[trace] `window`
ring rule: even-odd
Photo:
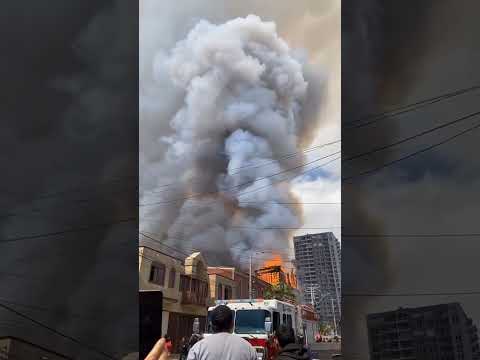
[[[274,332],[275,331],[279,328],[280,322],[280,316],[279,312],[274,312],[273,315],[273,322],[272,327]]]
[[[287,315],[286,320],[287,320],[286,322],[288,327],[293,328],[292,317],[291,315]]]
[[[225,286],[224,297],[225,300],[228,300],[232,298],[232,288],[229,286]]]
[[[252,334],[250,333],[259,334],[265,334],[265,318],[270,317],[270,313],[266,310],[237,310],[235,320],[235,333],[240,334]]]
[[[222,284],[218,284],[217,287],[217,300],[222,300]]]
[[[185,275],[181,275],[180,278],[180,290],[182,291],[186,291],[190,289],[190,279],[189,277]]]
[[[164,265],[160,263],[153,263],[151,266],[150,270],[149,281],[158,285],[163,286],[164,286],[165,280],[165,265]]]
[[[174,268],[173,267],[170,269],[169,278],[169,288],[175,288],[175,284],[176,272]]]

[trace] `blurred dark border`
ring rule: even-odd
[[[74,1],[53,0],[48,2],[7,0],[2,2],[0,76],[2,80],[0,114],[2,126],[0,133],[1,192],[0,237],[0,338],[13,336],[76,359],[90,359],[121,358],[129,353],[138,351],[138,13],[138,2],[125,0],[105,1],[80,0]]]
[[[479,207],[480,169],[477,155],[480,136],[479,98],[480,72],[478,65],[480,58],[479,34],[480,26],[474,15],[480,10],[479,3],[465,0],[415,1],[342,0],[342,332],[343,356],[347,359],[382,359],[387,355],[370,356],[367,315],[409,309],[444,304],[458,304],[467,317],[472,320],[472,335],[480,323],[480,288],[477,278],[479,272],[480,232],[477,217]],[[464,359],[477,359],[471,349],[478,340],[468,341],[465,328],[449,327],[453,343],[461,334],[465,342]],[[412,349],[426,343],[411,335]],[[433,333],[439,329],[432,325]]]

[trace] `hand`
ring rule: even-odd
[[[146,360],[168,360],[168,352],[165,346],[165,339],[161,338],[154,346],[152,350],[150,352],[145,359]]]

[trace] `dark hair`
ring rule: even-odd
[[[233,314],[231,309],[225,305],[218,305],[211,313],[211,320],[213,331],[214,333],[223,332],[228,332],[232,329],[233,323]]]
[[[167,335],[169,334],[165,334],[164,337],[164,338],[166,341],[170,341],[172,339]]]
[[[291,343],[295,343],[295,335],[293,330],[292,327],[291,327],[284,325],[280,325],[276,332],[276,336],[279,343],[282,348]]]

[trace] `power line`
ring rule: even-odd
[[[265,255],[270,254],[274,254],[278,253],[279,255],[283,252],[294,251],[294,249],[280,249],[276,250],[272,249],[271,250],[267,249],[259,250],[261,249],[248,249],[248,251],[251,251],[257,254],[264,253]],[[172,250],[182,254],[188,257],[191,254],[184,253],[183,250],[178,249],[174,247],[165,244],[160,240],[155,238],[147,235],[142,232],[139,233],[152,241],[156,243],[158,243]],[[186,250],[194,252],[204,252],[204,251],[197,249],[193,248],[189,248]],[[169,239],[174,239],[182,241],[185,241],[185,239],[178,238],[174,238],[170,237]],[[232,246],[231,249],[238,249],[239,246]],[[287,253],[287,255],[294,255],[291,253]],[[237,258],[241,258],[243,256],[241,256]],[[187,248],[182,248],[185,249]]]
[[[395,238],[435,238],[468,237],[479,237],[480,233],[450,233],[428,234],[422,234],[342,234],[343,239],[344,238],[390,238],[390,237]]]
[[[425,106],[449,99],[480,88],[480,86],[477,85],[462,89],[419,101],[406,105],[401,106],[379,114],[370,115],[366,117],[348,122],[347,126],[363,120],[373,119],[371,121],[354,126],[354,128],[363,127],[378,121],[389,116],[395,116],[421,108]],[[312,147],[301,151],[280,156],[278,159],[291,157],[301,153],[305,153],[330,145],[340,142],[342,140],[337,140],[328,143]],[[273,163],[276,161],[272,161],[259,165],[248,165],[231,170],[234,170],[251,167],[259,167]],[[159,187],[165,187],[175,185],[178,183],[173,183],[161,185]]]
[[[184,255],[188,257],[188,256],[192,255],[190,254],[184,253],[184,252],[178,249],[172,247],[165,244],[160,240],[145,234],[144,232],[140,232],[140,234],[148,239],[158,243],[172,250],[179,252],[179,253]],[[183,239],[178,239],[181,240]]]
[[[237,203],[240,204],[269,204],[292,205],[339,205],[344,204],[341,202],[281,202],[269,201],[265,202],[253,201],[241,201]]]
[[[193,194],[189,196],[183,198],[167,200],[148,204],[141,204],[138,206],[148,206],[160,204],[164,204],[182,201],[194,198],[201,196],[214,195],[218,194],[222,192],[229,191],[241,187],[254,184],[259,181],[268,179],[269,178],[280,175],[284,173],[290,172],[312,164],[322,160],[329,157],[336,155],[340,153],[340,151],[337,152],[320,158],[318,158],[313,160],[294,167],[283,170],[279,172],[268,175],[251,180],[219,191],[213,191]]]
[[[384,164],[373,169],[362,172],[358,174],[343,178],[342,179],[343,182],[349,181],[355,178],[361,177],[378,171],[395,164],[407,159],[411,158],[417,155],[428,151],[444,144],[453,140],[458,137],[459,137],[480,127],[480,123],[477,124],[462,131],[441,141],[420,150],[400,158]]]
[[[343,293],[341,297],[412,297],[435,296],[443,296],[474,295],[480,295],[480,291],[458,291],[456,292],[437,292],[423,293],[419,292],[403,293]]]
[[[24,236],[9,238],[0,241],[0,243],[6,243],[29,240],[52,237],[72,233],[77,233],[107,227],[114,225],[135,221],[138,219],[135,217],[130,217],[113,222],[86,226],[69,228],[64,230],[39,234]]]
[[[241,229],[264,230],[326,230],[331,229],[342,228],[342,226],[336,226],[316,227],[307,227],[303,226],[299,227],[280,227],[268,226],[264,227],[250,226],[243,226],[227,225],[226,224],[225,229]],[[197,225],[193,223],[191,224],[182,223],[178,223],[175,225],[183,226],[181,225],[186,226],[195,225]],[[170,237],[171,239],[175,239],[174,237]],[[152,219],[152,221],[157,221],[153,219]]]
[[[366,117],[348,122],[346,126],[364,120],[372,119],[374,120],[354,126],[354,128],[363,127],[378,121],[389,116],[395,116],[421,108],[427,105],[430,105],[440,101],[446,100],[480,88],[478,85],[447,93],[431,98],[426,99],[413,103],[395,108],[379,114],[370,115]],[[278,158],[295,156],[296,154],[308,152],[334,144],[342,140],[336,140],[328,143],[313,147],[297,152],[281,156]],[[159,186],[161,187],[165,187],[178,184],[176,182]],[[237,168],[232,170],[247,168],[256,165],[248,165],[246,166]],[[257,166],[258,167],[272,163],[276,161],[274,161]]]
[[[84,315],[68,312],[62,311],[62,308],[58,308],[58,309],[30,304],[19,302],[4,298],[0,298],[0,302],[13,305],[36,311],[40,311],[53,313],[57,313],[61,315],[68,315],[69,318],[73,318],[81,320],[90,321],[98,321],[100,316],[101,316],[105,313],[96,313],[98,314],[93,313],[89,314],[93,317],[88,317]]]
[[[274,164],[283,159],[290,158],[303,154],[318,150],[327,146],[335,144],[341,142],[341,140],[337,140],[307,148],[303,150],[288,154],[279,156],[280,157],[275,157],[275,160],[270,161],[260,164],[255,164],[247,165],[231,169],[229,170],[232,171],[241,170],[247,168],[259,168],[267,165]],[[171,183],[157,186],[160,188],[172,186],[179,186],[178,181]],[[169,189],[165,190],[156,191],[154,190],[147,192],[155,194],[158,193],[162,193],[170,190]],[[197,183],[200,181],[192,179],[194,180],[189,180],[189,183]],[[241,173],[241,171],[238,171],[228,175],[235,175]]]
[[[84,185],[78,185],[70,187],[66,189],[48,193],[41,194],[34,198],[28,201],[33,201],[42,200],[59,196],[60,195],[67,194],[73,192],[77,192],[82,189],[88,189],[101,186],[112,185],[110,184],[121,181],[124,179],[136,179],[139,177],[136,175],[126,175],[112,178],[96,184]],[[25,192],[18,192],[18,194],[22,194]],[[13,193],[8,191],[7,191],[7,193]]]
[[[377,152],[382,151],[387,149],[409,141],[433,132],[438,130],[452,125],[466,120],[480,114],[480,111],[478,111],[473,113],[454,120],[448,122],[434,127],[426,130],[419,133],[402,139],[393,143],[373,149],[373,150],[362,153],[343,159],[341,159],[345,162],[357,159],[361,157],[367,156]]]
[[[111,195],[120,194],[125,194],[125,189],[121,190],[114,190],[110,192],[110,193],[92,196],[89,198],[78,199],[66,200],[61,202],[57,202],[53,205],[57,208],[63,205],[83,205],[92,202],[96,201],[96,205],[98,205],[100,201],[104,201],[105,204],[107,201],[111,200]],[[42,209],[38,206],[34,206],[34,208],[29,210],[12,213],[0,214],[0,219],[4,218],[8,218],[24,216],[31,215],[41,215],[45,217],[41,212]],[[54,214],[48,214],[50,218]],[[137,187],[135,185],[132,189]],[[35,201],[39,199],[35,199]]]
[[[109,354],[92,346],[81,341],[69,335],[67,335],[27,315],[23,314],[23,313],[12,308],[11,307],[0,302],[0,307],[8,311],[13,313],[22,318],[26,319],[35,324],[59,336],[69,340],[84,348],[94,352],[107,358],[115,360],[115,358]]]
[[[252,190],[246,191],[241,192],[237,194],[238,197],[247,194],[254,193],[263,189],[285,181],[287,180],[287,178],[276,181],[274,181],[271,183],[257,188]],[[312,171],[319,169],[335,161],[341,159],[338,157],[325,163],[309,169],[302,171],[295,175],[291,176],[289,180]],[[159,202],[148,204],[143,204],[145,205],[140,204],[139,206],[146,206],[164,204],[169,204],[189,199],[181,198],[183,199],[179,199],[172,201],[163,202]],[[192,206],[188,207],[200,207],[209,205],[213,204],[218,200],[214,200],[209,203],[200,205]],[[329,157],[336,154],[331,154],[325,157]]]
[[[412,140],[425,135],[452,125],[466,120],[480,114],[480,111],[478,111],[473,113],[426,130],[414,135],[405,138],[390,144],[382,146],[372,150],[359,154],[348,157],[344,160],[345,162],[353,160],[376,153]],[[335,154],[332,154],[327,156],[287,170],[261,178],[253,180],[253,183],[270,177],[278,175],[287,171],[295,170],[296,169],[323,159],[330,156]],[[235,187],[247,185],[252,183],[252,181],[242,184],[236,185]],[[182,200],[190,198],[194,196],[199,196],[198,193],[187,198],[182,199]],[[212,193],[215,194],[219,192],[217,191]],[[345,178],[343,180],[347,180],[350,178]],[[205,193],[206,196],[210,193]],[[164,201],[159,203],[165,203]],[[383,168],[384,166],[380,167]]]
[[[275,182],[275,181],[270,184],[248,191],[244,191],[237,194],[238,197],[242,196],[246,194],[254,193],[261,190],[272,186],[279,183],[283,182],[287,180],[291,180],[301,175],[303,175],[311,171],[317,170],[335,161],[340,159],[342,157],[337,157],[325,163],[312,168],[308,169],[297,174],[296,174],[289,179],[282,179],[278,181]],[[333,154],[332,154],[328,156],[335,155]]]
[[[250,204],[254,205],[258,204],[259,205],[266,205],[270,204],[275,205],[303,205],[301,206],[308,205],[341,205],[344,203],[340,202],[285,202],[267,201],[263,202],[259,201],[239,201],[235,204],[241,205],[245,205],[243,204],[250,205]],[[158,221],[158,218],[141,217],[141,221]],[[204,206],[204,205],[199,204],[197,205],[191,205],[184,207],[187,208],[198,208]]]
[[[480,112],[476,112],[468,115],[420,132],[420,133],[410,136],[395,142],[363,153],[348,157],[344,161],[349,161],[354,160],[358,158],[370,155],[377,152],[385,150],[389,148],[409,141],[433,132],[460,122],[466,120],[479,114]],[[256,179],[243,184],[236,185],[235,187],[243,186],[274,176],[302,167],[331,156],[336,154],[335,153],[327,156],[293,168],[285,170],[284,171],[261,178]],[[193,197],[202,195],[202,192],[199,194],[195,194],[188,197],[173,201],[173,202],[186,200]],[[165,201],[161,202],[149,204],[147,205],[166,203],[170,203],[171,201]],[[217,190],[216,192],[204,193],[203,195],[213,194],[219,193]],[[344,181],[351,178],[344,178]],[[267,187],[271,186],[273,184],[268,184]],[[379,167],[381,168],[386,167],[385,166]],[[257,189],[253,191],[260,190]],[[311,171],[312,169],[307,170]],[[416,152],[416,154],[420,152]],[[395,161],[398,162],[399,160]]]
[[[365,117],[347,122],[345,124],[347,128],[357,128],[366,126],[388,117],[392,116],[396,116],[405,113],[421,108],[427,105],[431,105],[440,101],[455,97],[474,90],[480,89],[480,86],[477,85],[455,91],[454,92],[444,93],[444,94],[405,105],[377,114],[368,115]],[[354,126],[349,126],[362,121],[372,119],[371,121]]]

